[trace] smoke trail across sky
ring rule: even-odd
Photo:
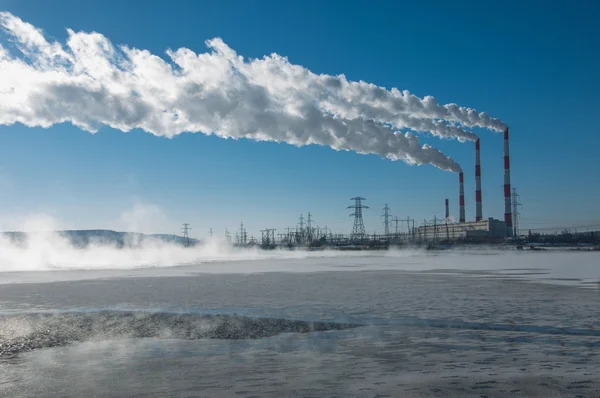
[[[219,38],[206,41],[211,52],[198,54],[186,48],[167,51],[168,61],[146,51],[124,46],[115,47],[103,34],[69,31],[66,45],[48,41],[40,30],[9,13],[0,13],[0,24],[7,35],[0,44],[0,124],[10,125],[18,122],[28,126],[49,127],[58,123],[68,122],[93,133],[103,125],[124,131],[139,128],[158,136],[172,137],[184,132],[200,132],[227,138],[246,138],[261,141],[283,142],[298,146],[316,144],[363,154],[374,154],[393,160],[402,160],[410,164],[431,164],[441,169],[457,172],[461,168],[454,160],[427,144],[421,145],[415,135],[400,129],[471,141],[477,137],[464,127],[482,127],[494,130],[503,129],[504,123],[485,114],[453,104],[439,105],[433,97],[420,98],[396,89],[389,90],[363,82],[349,82],[344,76],[318,75],[275,54],[247,62]]]

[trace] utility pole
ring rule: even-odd
[[[396,223],[395,224],[395,235],[397,236],[399,232],[398,225],[401,220],[396,216],[392,218],[392,222]]]
[[[385,206],[383,209],[383,213],[381,217],[385,218],[383,223],[384,225],[384,232],[387,239],[389,236],[389,222],[390,212],[389,214],[390,209],[386,203]]]
[[[269,232],[266,230],[261,230],[261,244],[263,245],[267,245],[268,243],[268,236],[267,234],[267,238],[265,238],[265,232]]]
[[[410,238],[411,234],[411,220],[412,222],[412,231],[413,243],[414,241],[414,232],[415,234],[414,227],[414,222],[415,220],[410,218],[410,216],[407,216],[407,218],[403,220],[401,220],[402,222],[406,221],[407,225],[407,242]]]
[[[522,207],[522,205],[523,204],[519,203],[520,195],[517,193],[516,188],[512,188],[512,194],[513,216],[513,236],[518,239],[519,233],[519,207],[523,208]]]
[[[362,201],[367,199],[360,197],[355,197],[350,199],[355,201],[355,204],[346,208],[354,209],[354,213],[349,215],[354,217],[354,222],[353,229],[351,235],[351,240],[363,240],[365,236],[365,229],[362,214],[362,209],[369,209],[369,207],[362,204]]]
[[[183,236],[185,240],[185,246],[188,247],[190,246],[190,241],[188,232],[191,230],[190,224],[186,223],[184,223],[182,228]]]
[[[301,244],[304,240],[304,218],[302,213],[299,218],[299,224],[300,228],[298,236]]]
[[[311,225],[313,220],[311,218],[311,214],[312,213],[308,212],[307,227],[307,238],[309,243],[313,242],[312,241],[312,227]]]

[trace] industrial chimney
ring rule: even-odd
[[[460,208],[459,215],[459,222],[462,223],[466,222],[465,212],[464,193],[464,175],[462,171],[459,174],[459,182],[460,186],[459,191],[459,204]]]
[[[505,221],[507,228],[507,236],[511,237],[513,233],[512,224],[511,186],[510,179],[510,168],[509,145],[509,131],[507,126],[504,132],[504,189],[505,211]]]
[[[448,221],[450,217],[449,204],[449,199],[445,199],[445,220]]]
[[[475,194],[476,198],[476,216],[475,221],[483,221],[482,208],[482,201],[481,178],[480,155],[480,141],[478,138],[475,142],[475,168],[476,190]]]

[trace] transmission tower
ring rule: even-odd
[[[190,245],[189,232],[191,229],[190,224],[186,223],[184,223],[182,228],[183,236],[183,237],[185,241],[185,246],[187,247]]]
[[[247,243],[247,233],[245,228],[243,222],[241,222],[240,227],[240,234],[239,236],[240,242],[238,242],[242,245],[246,245]]]
[[[311,213],[309,212],[308,211],[307,226],[307,238],[309,243],[312,242],[313,238],[312,223],[313,221],[311,217]]]
[[[513,235],[516,239],[519,235],[519,207],[523,208],[522,207],[522,205],[519,201],[520,195],[517,193],[516,188],[513,188],[512,191],[513,216]]]
[[[360,197],[355,197],[350,199],[355,201],[355,204],[352,206],[348,206],[349,209],[354,209],[354,213],[349,215],[354,217],[354,222],[353,229],[351,235],[351,239],[356,240],[360,240],[364,239],[365,235],[365,229],[362,214],[362,209],[369,209],[369,207],[362,204],[362,201],[367,199]]]
[[[211,227],[209,231],[209,236],[212,237],[213,235],[213,230]]]
[[[227,228],[226,227],[225,233],[225,237],[227,242],[230,243],[231,243],[231,235]]]
[[[385,206],[383,209],[383,213],[381,217],[385,218],[383,223],[384,225],[384,232],[387,238],[389,235],[389,224],[390,212],[389,214],[390,209],[386,203]]]

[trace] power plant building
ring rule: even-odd
[[[505,222],[493,218],[489,218],[484,220],[478,221],[459,223],[447,223],[432,224],[416,228],[416,239],[430,242],[437,241],[472,240],[472,241],[484,239],[501,239],[507,237],[507,226]]]

